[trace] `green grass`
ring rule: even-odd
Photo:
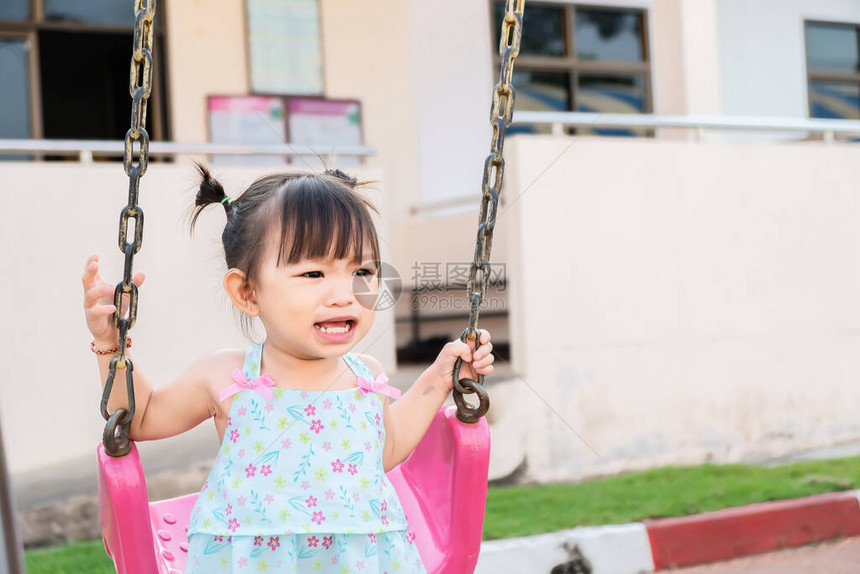
[[[770,468],[740,465],[706,465],[698,467],[670,467],[593,480],[581,483],[525,487],[502,487],[489,489],[484,531],[486,540],[530,535],[587,525],[615,524],[639,521],[644,519],[687,515],[770,500],[789,499],[822,493],[860,488],[860,457],[833,460],[805,462]],[[35,550],[26,552],[27,574],[113,573],[113,568],[100,542],[83,542],[48,550]]]
[[[681,516],[766,501],[797,498],[822,493],[860,488],[860,457],[842,459],[805,462],[769,468],[740,465],[706,465],[698,467],[669,467],[594,480],[581,483],[523,487],[504,487],[489,489],[484,531],[485,540],[530,535],[588,525],[616,524],[639,521],[650,518]]]
[[[114,574],[115,570],[112,562],[105,551],[101,540],[75,543],[56,548],[26,551],[25,556],[27,574]]]

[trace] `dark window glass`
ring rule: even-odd
[[[10,39],[0,39],[0,101],[0,138],[27,138],[31,137],[29,120],[30,114],[28,59],[30,47],[26,40]]]
[[[39,33],[39,50],[42,92],[42,113],[44,137],[63,139],[122,139],[129,127],[131,104],[128,88],[129,50],[132,40],[132,33],[88,33],[57,31],[44,31]],[[152,105],[152,99],[147,117],[147,129],[151,135]],[[75,58],[68,58],[69,53],[77,54]]]
[[[639,13],[594,9],[577,9],[575,14],[576,24],[575,39],[577,58],[587,60],[638,62],[643,61],[643,46]]]
[[[28,20],[30,17],[30,0],[0,0],[0,20]]]
[[[515,106],[517,110],[540,111],[566,111],[570,109],[570,91],[569,74],[565,72],[515,71],[512,78],[516,94]]]
[[[135,20],[133,3],[126,0],[44,0],[45,20],[50,21],[67,21],[94,24],[132,26]]]
[[[512,80],[516,93],[516,109],[520,111],[576,111],[606,113],[647,113],[649,109],[647,50],[644,44],[647,24],[644,10],[594,7],[577,7],[572,4],[550,3],[546,0],[539,5],[530,4],[525,11],[521,54],[531,56],[518,61]],[[654,135],[648,130],[590,130],[582,128],[565,128],[568,133],[593,133],[617,135]],[[495,0],[491,3],[495,40],[498,44],[506,3]],[[538,128],[531,126],[514,125],[508,133],[550,131],[549,126]],[[498,67],[499,57],[494,55],[494,61]]]
[[[819,118],[842,119],[860,119],[860,84],[836,83],[813,81],[811,85],[811,103],[812,117]]]
[[[858,71],[858,33],[856,26],[832,24],[808,24],[806,30],[806,37],[809,68],[812,70],[850,72]]]
[[[528,6],[523,15],[523,29],[520,53],[526,55],[549,56],[565,56],[564,31],[564,7]],[[505,9],[504,2],[496,2],[494,6],[494,25],[495,37],[494,51],[498,50],[500,40],[501,26],[504,19]]]
[[[626,76],[581,74],[578,78],[577,102],[576,110],[586,112],[613,113],[642,113],[645,109],[642,78],[637,76]]]
[[[626,76],[582,74],[578,76],[576,99],[576,111],[600,113],[645,113],[645,104],[643,82],[642,78],[638,76]],[[635,130],[625,129],[602,128],[589,130],[579,130],[579,133],[594,133],[602,135],[616,135],[623,136],[644,135]]]
[[[570,74],[565,72],[526,71],[521,70],[513,72],[512,81],[516,94],[515,109],[523,111],[570,111]],[[550,126],[539,127],[531,126],[521,126],[514,124],[506,132],[511,135],[519,133],[550,133]]]

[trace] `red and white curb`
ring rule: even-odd
[[[571,551],[575,546],[592,565],[594,574],[637,574],[730,559],[845,537],[860,536],[860,491],[811,496],[794,500],[768,502],[685,517],[654,520],[631,524],[580,528],[536,536],[483,542],[475,574],[522,573],[549,574],[552,568],[571,559]]]

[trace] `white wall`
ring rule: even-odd
[[[324,65],[326,96],[361,99],[365,142],[378,152],[371,160],[372,164],[380,166],[386,175],[384,201],[384,208],[391,214],[405,213],[418,199],[418,166],[415,99],[413,87],[412,31],[410,27],[410,3],[399,0],[324,0],[320,3],[324,41]],[[390,246],[398,246],[397,235],[388,239]]]
[[[857,221],[860,217],[856,183],[860,177],[860,147],[815,145],[734,145],[582,138],[571,148],[566,138],[529,136],[512,139],[508,164],[512,197],[530,185],[497,228],[520,239],[510,243],[512,366],[523,378],[496,407],[498,418],[520,426],[525,438],[509,445],[528,457],[530,478],[547,481],[663,464],[737,461],[860,438],[860,313]],[[561,158],[541,176],[548,163],[561,154]]]
[[[496,81],[492,68],[490,30],[490,3],[482,0],[467,2],[452,0],[433,2],[413,0],[411,6],[413,84],[417,125],[419,190],[421,201],[437,201],[469,195],[479,196],[483,161],[489,152],[491,131],[489,120],[492,89]]]
[[[104,423],[99,412],[100,388],[96,363],[88,347],[91,339],[84,322],[80,279],[87,256],[100,253],[105,278],[111,282],[120,280],[123,258],[116,244],[118,216],[127,199],[128,182],[119,163],[84,166],[73,164],[5,163],[0,167],[1,195],[4,208],[0,212],[0,312],[4,321],[0,336],[0,414],[10,473],[14,474],[94,454]],[[221,286],[224,263],[219,237],[224,225],[223,212],[204,213],[193,239],[188,237],[186,213],[193,200],[196,177],[188,163],[170,164],[151,164],[142,181],[140,201],[146,216],[143,248],[135,259],[135,269],[147,272],[147,282],[141,287],[138,324],[132,331],[134,364],[145,370],[156,384],[172,379],[200,355],[224,347],[247,345]],[[381,336],[370,351],[391,368],[395,366],[393,311],[379,312],[367,342]],[[272,170],[232,168],[216,170],[230,195],[236,196],[255,178]],[[213,452],[218,449],[214,428],[206,422],[198,432],[211,435]],[[380,171],[366,171],[358,175],[382,180]],[[380,232],[385,237],[387,220],[382,218]],[[383,244],[383,257],[389,257]]]
[[[808,106],[804,20],[819,20],[860,24],[860,3],[855,0],[718,0],[719,42],[722,82],[722,108],[725,115],[748,115],[805,118],[809,117]]]
[[[679,5],[682,46],[681,60],[686,100],[685,113],[691,115],[719,115],[721,111],[720,90],[721,77],[719,65],[717,10],[718,0],[680,0]]]

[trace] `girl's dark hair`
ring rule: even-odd
[[[369,210],[378,211],[373,204],[356,191],[365,184],[338,170],[329,170],[321,174],[305,173],[288,173],[269,175],[256,180],[235,201],[228,198],[222,185],[212,177],[206,167],[197,163],[201,180],[190,225],[192,233],[202,210],[209,205],[221,203],[226,211],[227,220],[222,239],[227,267],[242,270],[249,285],[253,285],[258,277],[260,266],[272,233],[279,232],[277,264],[294,263],[306,258],[352,258],[359,263],[370,260],[379,266],[380,258],[378,236]],[[372,253],[364,254],[364,242],[369,244]]]

